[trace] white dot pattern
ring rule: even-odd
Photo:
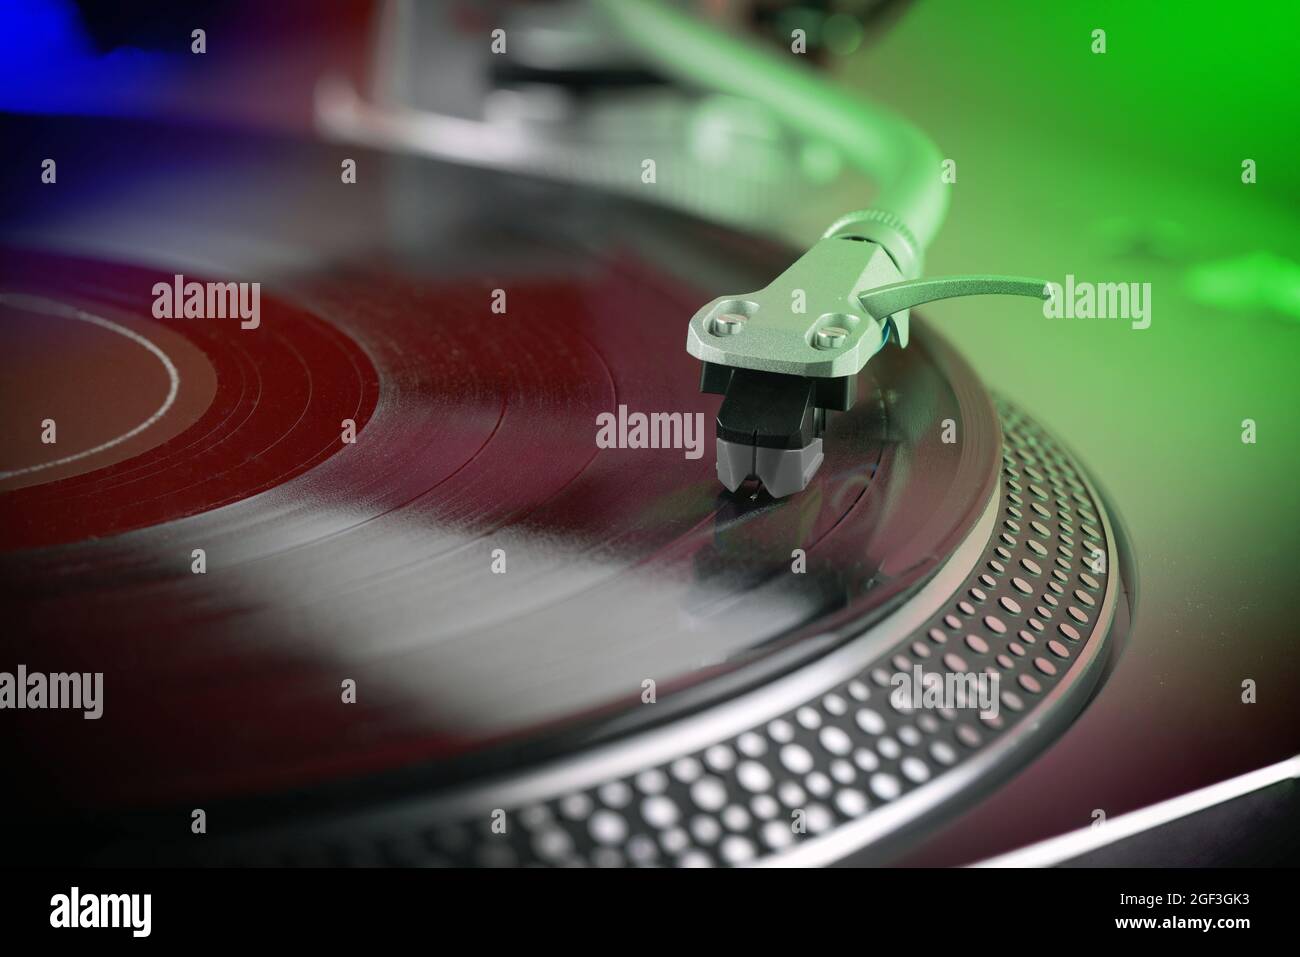
[[[511,830],[487,840],[486,818],[431,832],[425,842],[440,862],[466,860],[493,866],[535,862],[557,866],[737,865],[792,848],[923,788],[1027,719],[1050,690],[1072,674],[1105,611],[1109,575],[1088,565],[1094,548],[1106,548],[1099,508],[1071,461],[1048,436],[1014,410],[1003,405],[1002,520],[984,555],[946,605],[842,684],[747,730],[637,772],[510,811]],[[936,676],[945,670],[1001,673],[1004,709],[997,720],[982,720],[975,709],[894,706],[891,696],[894,675],[915,665]],[[801,815],[805,828],[792,827],[792,814]]]

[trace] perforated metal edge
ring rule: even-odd
[[[1002,481],[975,530],[940,573],[899,612],[824,658],[749,694],[668,726],[537,769],[443,796],[406,802],[262,836],[250,835],[227,849],[240,862],[288,864],[349,863],[499,866],[823,864],[897,834],[973,791],[984,780],[1028,759],[1077,713],[1095,682],[1119,590],[1116,542],[1103,502],[1074,458],[1012,404],[997,402],[1004,433]],[[889,704],[889,677],[916,664],[928,670],[992,669],[1002,676],[1001,715],[990,721],[955,712],[896,709]],[[1104,572],[1085,566],[1084,555],[1095,546],[1105,558]],[[795,811],[801,814],[806,833],[791,827]]]

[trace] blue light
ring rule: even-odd
[[[23,113],[127,114],[139,112],[164,89],[177,60],[175,56],[123,47],[104,54],[97,53],[85,31],[76,6],[69,0],[6,0],[0,4],[0,110]]]

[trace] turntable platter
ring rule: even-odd
[[[360,159],[372,186],[302,185],[301,169],[331,170],[329,148],[277,140],[259,144],[271,161],[257,183],[207,191],[164,251],[143,243],[163,215],[141,190],[167,183],[166,171],[105,163],[137,201],[116,220],[63,224],[54,239],[10,232],[0,284],[6,391],[23,385],[22,428],[0,501],[0,573],[20,627],[5,642],[32,672],[103,672],[106,706],[90,732],[80,714],[15,714],[20,734],[4,744],[22,797],[38,805],[139,811],[228,802],[249,825],[272,823],[289,806],[364,810],[413,795],[455,795],[455,808],[430,812],[439,825],[470,813],[488,781],[547,772],[557,762],[620,750],[670,727],[677,752],[645,766],[674,787],[676,806],[709,805],[690,769],[712,751],[720,788],[832,788],[819,803],[841,825],[912,791],[938,806],[923,784],[947,769],[983,774],[1033,735],[1077,708],[1095,676],[1117,589],[1081,564],[1090,547],[1116,547],[1085,476],[1039,427],[994,400],[942,338],[918,322],[908,349],[886,349],[860,376],[857,407],[830,420],[826,461],[806,493],[777,501],[747,486],[730,495],[717,482],[711,445],[718,397],[699,393],[698,366],[682,348],[684,318],[720,288],[758,286],[788,261],[789,252],[643,205],[514,178],[377,155]],[[1009,693],[1001,718],[976,726],[920,721],[889,707],[880,663],[897,672],[946,655],[952,669],[999,672]],[[257,329],[226,319],[154,319],[152,288],[180,272],[199,281],[259,281],[263,288]],[[703,421],[704,447],[621,447],[601,447],[600,422],[637,413]],[[549,791],[530,777],[526,801],[587,802],[615,771],[604,763]],[[189,140],[179,166],[233,162],[230,143]],[[76,377],[75,354],[119,350],[116,375]],[[478,850],[464,836],[439,858],[478,862]],[[57,444],[36,444],[37,419],[60,418]],[[589,810],[573,817],[574,840],[597,841]],[[781,691],[734,728],[736,704]],[[761,819],[751,812],[745,846],[761,847]],[[310,218],[279,215],[286,203],[311,209]],[[135,150],[165,134],[141,127]]]

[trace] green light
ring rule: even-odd
[[[841,56],[846,56],[855,52],[861,45],[864,34],[863,28],[857,19],[847,14],[837,13],[827,19],[823,27],[823,42],[832,53]]]
[[[1261,251],[1249,255],[1205,263],[1188,270],[1183,279],[1187,294],[1200,303],[1217,308],[1236,310],[1270,310],[1294,320],[1300,320],[1300,264],[1271,252]]]

